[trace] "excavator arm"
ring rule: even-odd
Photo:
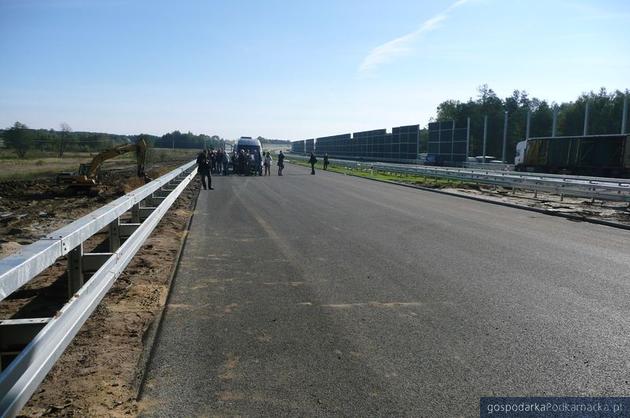
[[[146,156],[146,142],[143,140],[139,140],[137,144],[128,144],[119,146],[102,152],[95,156],[89,166],[89,171],[85,174],[89,178],[95,178],[103,163],[108,160],[127,153],[130,152],[136,152],[138,169],[138,176],[144,176],[144,168]]]
[[[147,179],[145,172],[146,157],[148,145],[144,139],[140,139],[136,144],[126,144],[109,149],[102,152],[95,156],[89,164],[81,165],[78,175],[68,175],[58,176],[58,180],[64,183],[68,183],[71,187],[90,187],[97,184],[97,177],[100,169],[105,161],[130,152],[135,152],[137,161],[137,176]]]

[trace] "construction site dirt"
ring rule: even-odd
[[[80,417],[89,416],[136,416],[137,366],[145,348],[144,335],[165,304],[172,270],[192,212],[192,205],[199,189],[197,182],[193,182],[183,192],[110,290],[21,412],[21,416],[35,417],[48,416]],[[0,259],[15,252],[22,247],[67,224],[143,184],[142,180],[133,176],[134,167],[106,171],[98,196],[72,195],[59,188],[52,179],[41,179],[0,183]],[[0,319],[44,317],[52,316],[68,299],[65,257],[0,303]],[[106,233],[98,233],[83,244],[87,251],[99,250],[108,244]],[[148,174],[155,178],[178,166],[182,162],[169,162],[155,166]]]

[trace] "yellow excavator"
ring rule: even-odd
[[[148,144],[144,139],[139,139],[135,144],[125,144],[104,151],[95,156],[89,164],[81,164],[77,173],[58,173],[56,183],[66,185],[71,189],[78,191],[91,191],[99,184],[100,168],[105,161],[129,152],[135,152],[137,160],[137,177],[144,178],[145,182],[151,181],[145,173],[145,167]]]

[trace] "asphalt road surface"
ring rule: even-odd
[[[146,380],[141,403],[144,416],[413,416],[433,417],[478,416],[480,396],[627,396],[630,392],[630,232],[606,227],[320,171],[312,177],[304,167],[289,166],[284,177],[213,177],[214,191],[202,191]]]

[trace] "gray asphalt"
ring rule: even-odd
[[[312,177],[303,167],[289,166],[285,177],[214,177],[215,191],[202,191],[147,377],[141,401],[144,416],[202,416],[225,415],[260,416],[479,416],[480,396],[626,396],[630,394],[630,232],[336,174],[320,172]]]

